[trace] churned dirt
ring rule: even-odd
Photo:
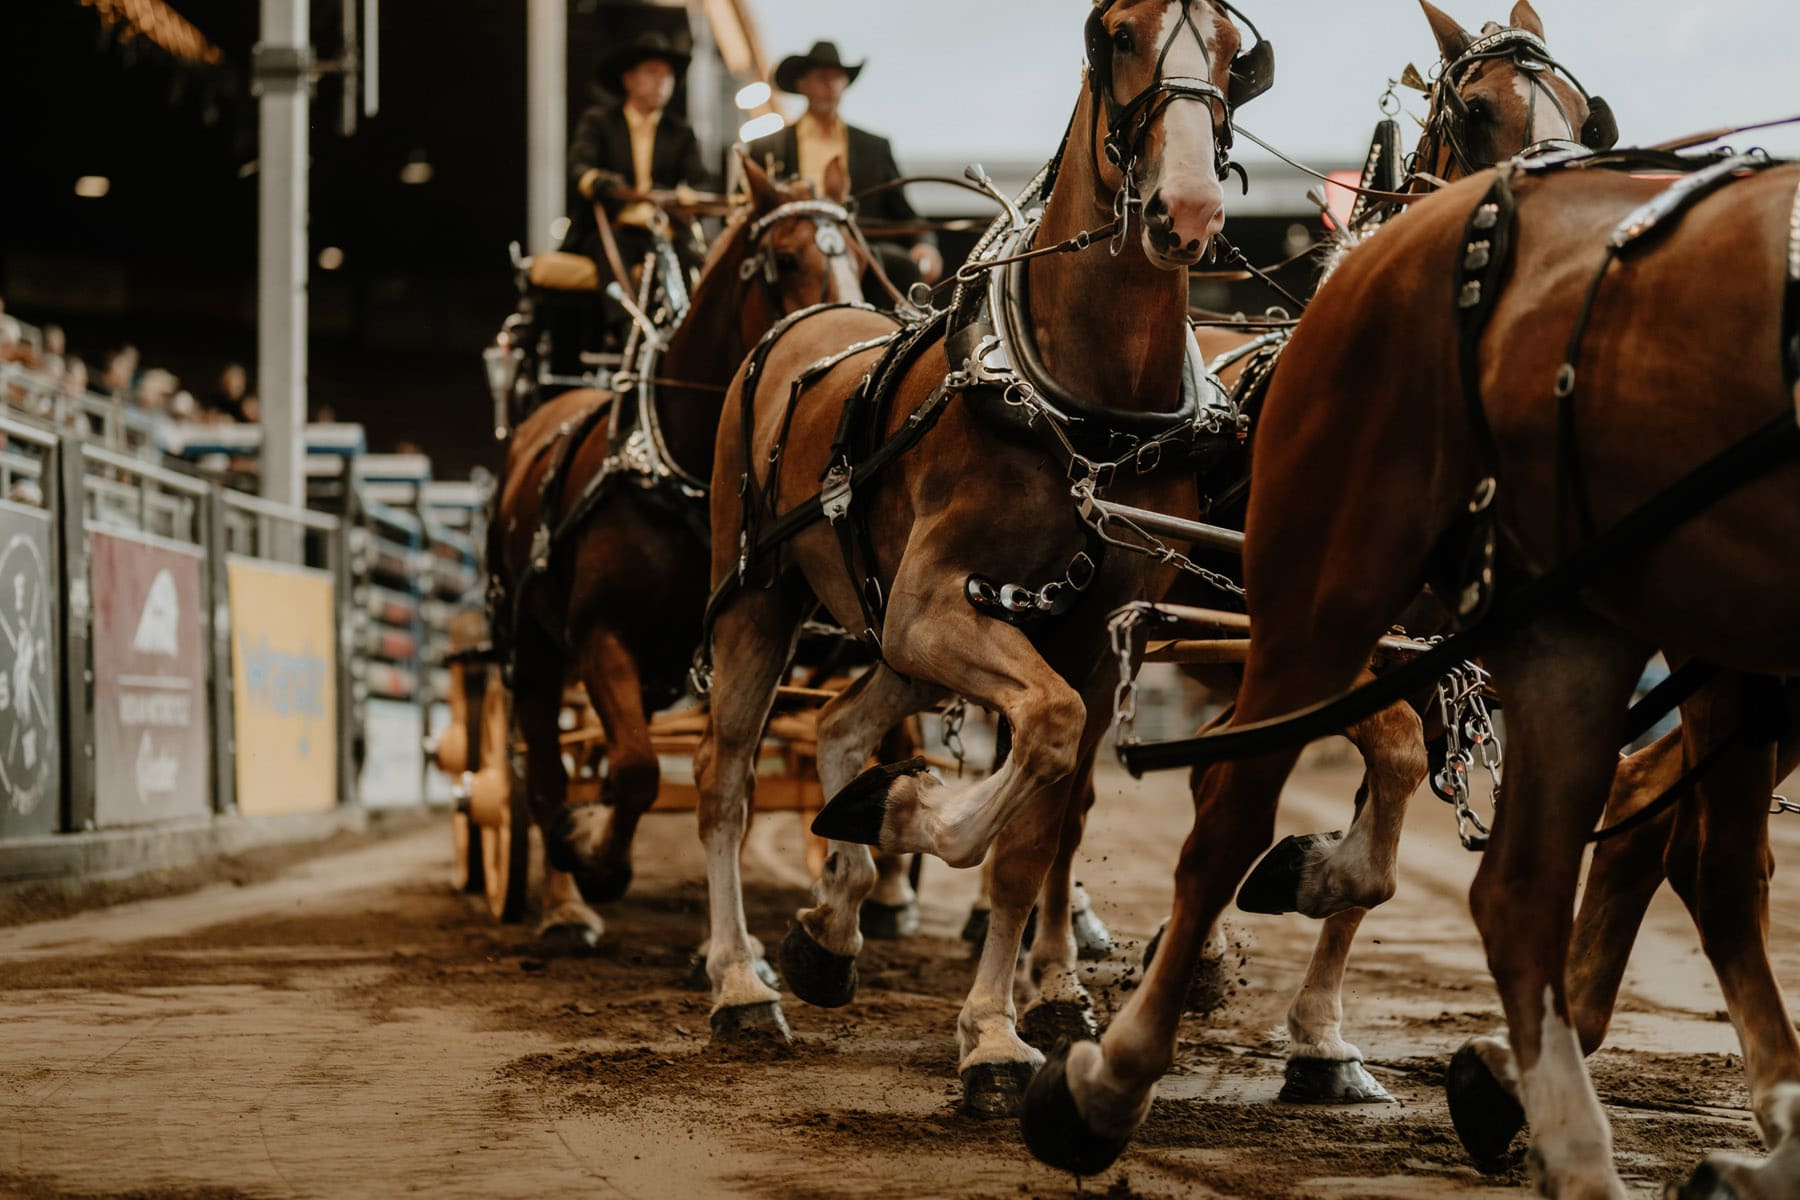
[[[1337,1200],[1520,1195],[1524,1173],[1478,1176],[1456,1143],[1441,1096],[1443,1061],[1468,1035],[1498,1027],[1499,1009],[1463,899],[1475,862],[1456,845],[1447,810],[1425,795],[1412,808],[1400,895],[1365,922],[1348,982],[1346,1031],[1398,1103],[1327,1110],[1281,1105],[1283,1014],[1317,930],[1304,919],[1233,917],[1245,957],[1228,1007],[1185,1026],[1180,1062],[1130,1153],[1101,1178],[1077,1182],[1030,1159],[1013,1124],[959,1116],[953,1021],[973,968],[959,932],[975,880],[932,861],[925,869],[924,932],[901,943],[870,943],[854,1004],[827,1012],[787,999],[793,1046],[729,1051],[709,1045],[708,999],[692,968],[705,917],[692,817],[660,813],[645,822],[633,894],[606,909],[607,933],[597,952],[554,952],[448,888],[449,829],[341,844],[326,856],[241,865],[207,887],[0,928],[0,1196],[199,1199],[294,1196],[949,1197],[1328,1197]],[[1593,1063],[1629,1185],[1647,1198],[1714,1150],[1755,1146],[1735,1036],[1684,912],[1666,894],[1651,913],[1609,1044]],[[1134,986],[1137,952],[1166,909],[1172,858],[1191,811],[1180,776],[1140,784],[1107,775],[1080,874],[1121,943],[1114,961],[1087,968],[1103,1020]],[[798,817],[778,813],[758,820],[745,855],[752,929],[773,947],[806,891]],[[1347,816],[1355,773],[1331,762],[1305,769],[1288,792],[1283,831],[1339,827]],[[1800,893],[1786,873],[1776,879],[1778,973],[1800,976]],[[1799,821],[1777,830],[1778,853],[1800,848]]]

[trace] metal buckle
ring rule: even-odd
[[[852,502],[851,471],[848,465],[840,461],[831,467],[824,478],[820,496],[821,512],[831,524],[838,524],[848,513]]]

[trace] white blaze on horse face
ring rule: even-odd
[[[1512,87],[1525,106],[1525,110],[1529,115],[1528,123],[1531,143],[1553,140],[1576,141],[1577,136],[1563,110],[1563,102],[1555,97],[1555,93],[1549,84],[1536,84],[1531,73],[1521,70],[1515,74]]]
[[[1157,120],[1161,136],[1160,156],[1144,180],[1144,200],[1158,200],[1172,224],[1171,241],[1159,244],[1147,220],[1143,232],[1144,250],[1153,262],[1173,265],[1195,261],[1223,222],[1223,193],[1215,173],[1216,148],[1214,122],[1219,115],[1216,103],[1185,100],[1164,105]],[[1209,57],[1217,45],[1220,32],[1215,8],[1202,0],[1177,0],[1167,6],[1153,45],[1144,49],[1152,64],[1161,59],[1160,79],[1192,78],[1211,82],[1213,65]],[[1190,21],[1200,36],[1196,40]]]

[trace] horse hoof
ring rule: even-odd
[[[1020,1061],[980,1063],[961,1072],[963,1095],[961,1109],[967,1115],[988,1119],[1016,1117],[1021,1113],[1025,1092],[1032,1079],[1034,1068],[1030,1062]]]
[[[1068,1086],[1066,1071],[1070,1046],[1066,1043],[1055,1048],[1035,1074],[1025,1092],[1021,1123],[1024,1142],[1035,1157],[1048,1165],[1071,1172],[1079,1177],[1098,1175],[1118,1159],[1128,1144],[1127,1140],[1102,1136],[1091,1131],[1080,1114]]]
[[[1246,879],[1237,896],[1237,907],[1244,912],[1277,915],[1298,911],[1298,895],[1307,865],[1321,857],[1344,839],[1341,832],[1289,836],[1271,849]]]
[[[1506,1157],[1514,1138],[1525,1125],[1525,1115],[1518,1101],[1503,1088],[1473,1045],[1465,1044],[1452,1058],[1446,1076],[1446,1092],[1452,1122],[1460,1141],[1478,1169],[1484,1173],[1496,1173],[1507,1169]]]
[[[600,931],[587,923],[578,921],[560,921],[542,926],[537,932],[537,939],[552,951],[581,952],[596,949],[600,941]]]
[[[856,962],[854,958],[836,954],[819,945],[798,922],[791,923],[779,951],[781,971],[793,993],[802,1000],[815,1006],[829,1008],[843,1007],[853,999],[857,988]]]
[[[1086,961],[1101,961],[1110,957],[1114,948],[1114,941],[1107,927],[1089,908],[1072,914],[1072,931],[1076,942],[1078,959]]]
[[[610,864],[596,866],[578,873],[575,877],[583,899],[592,904],[600,904],[616,901],[625,895],[633,879],[633,869],[629,863],[614,865]]]
[[[1330,1105],[1392,1103],[1394,1098],[1366,1069],[1359,1060],[1335,1060],[1312,1057],[1294,1057],[1286,1065],[1285,1083],[1277,1099],[1285,1103]]]
[[[1021,1017],[1018,1028],[1019,1036],[1029,1044],[1041,1050],[1049,1050],[1061,1042],[1088,1039],[1098,1035],[1091,1007],[1069,1000],[1052,1000],[1038,1003],[1026,1009]]]
[[[900,906],[890,906],[868,901],[864,901],[859,916],[860,928],[865,937],[877,940],[897,940],[917,933],[920,926],[920,910],[916,900]]]
[[[1664,1200],[1745,1200],[1744,1196],[1725,1176],[1718,1166],[1709,1161],[1701,1163],[1685,1184],[1669,1184],[1664,1191]]]
[[[972,946],[975,953],[979,954],[980,950],[986,939],[991,914],[991,910],[986,908],[972,908],[960,935],[961,939]]]
[[[923,758],[916,757],[898,764],[874,766],[861,773],[828,802],[812,821],[811,831],[816,835],[827,839],[874,846],[879,844],[886,817],[890,789],[897,779],[924,774],[928,768]]]
[[[778,1001],[765,1002],[719,1008],[711,1014],[712,1039],[715,1043],[740,1044],[759,1042],[771,1042],[785,1045],[791,1041],[791,1033]]]

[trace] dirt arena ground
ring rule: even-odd
[[[501,928],[448,886],[449,824],[258,872],[239,872],[200,890],[0,928],[0,1195],[34,1197],[618,1196],[623,1197],[1325,1197],[1330,1199],[1519,1196],[1522,1174],[1482,1178],[1465,1165],[1440,1096],[1441,1063],[1466,1035],[1498,1024],[1498,1009],[1463,899],[1476,860],[1457,846],[1447,809],[1425,794],[1413,803],[1400,896],[1365,922],[1350,976],[1348,1030],[1399,1103],[1329,1111],[1280,1105],[1282,1014],[1312,945],[1314,925],[1298,918],[1234,918],[1250,946],[1237,996],[1221,1015],[1185,1029],[1180,1063],[1131,1153],[1105,1177],[1079,1182],[1034,1163],[1011,1122],[985,1123],[958,1116],[953,1023],[972,965],[958,933],[975,885],[970,875],[927,864],[923,934],[902,943],[870,944],[857,1002],[836,1012],[786,1004],[797,1041],[790,1054],[743,1059],[708,1048],[708,997],[690,981],[690,952],[702,935],[704,896],[691,816],[659,814],[646,822],[633,894],[609,909],[603,948],[586,956],[547,955],[523,928]],[[1640,942],[1610,1046],[1594,1063],[1628,1182],[1647,1197],[1715,1149],[1754,1146],[1735,1039],[1685,913],[1664,890]],[[1189,822],[1184,780],[1174,775],[1143,784],[1107,775],[1080,874],[1130,959],[1166,909],[1172,854]],[[773,946],[805,892],[798,818],[776,813],[757,822],[747,854],[752,928]],[[1338,828],[1347,815],[1353,772],[1331,764],[1302,771],[1288,792],[1283,829]],[[1800,890],[1778,878],[1773,938],[1783,979],[1800,979]],[[1119,1002],[1117,965],[1094,970],[1102,1009]],[[1794,861],[1800,818],[1777,825],[1777,853]]]

